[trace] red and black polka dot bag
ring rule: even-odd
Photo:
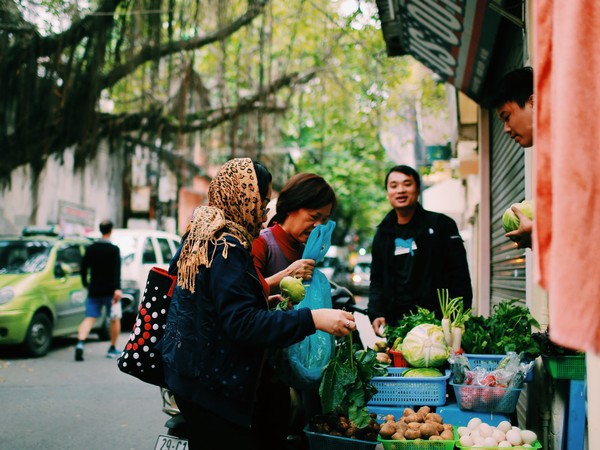
[[[155,347],[163,334],[173,291],[176,283],[176,275],[172,275],[163,269],[155,267],[150,270],[141,302],[133,329],[125,348],[117,363],[120,370],[125,373],[136,377],[145,382],[166,388],[164,379],[162,357]]]

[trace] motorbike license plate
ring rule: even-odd
[[[155,450],[188,450],[189,448],[187,439],[178,438],[173,436],[160,434],[158,438],[155,446]]]

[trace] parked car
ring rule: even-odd
[[[0,237],[0,345],[21,345],[28,354],[34,356],[43,356],[48,352],[53,337],[70,335],[77,332],[77,328],[85,316],[85,303],[87,292],[82,283],[80,275],[81,262],[85,248],[91,241],[85,238],[60,238],[53,228],[35,229],[27,228],[21,237]],[[95,322],[94,330],[103,341],[109,339],[109,320],[104,316]]]
[[[316,266],[329,280],[346,287],[348,286],[348,275],[350,271],[348,264],[348,251],[343,247],[331,245],[329,248],[325,256]]]
[[[123,305],[123,314],[126,319],[135,317],[147,278],[150,269],[155,266],[167,269],[180,243],[181,239],[178,235],[162,231],[149,229],[132,229],[116,228],[112,230],[111,241],[119,247],[122,262],[121,273],[121,287],[124,294],[132,297],[133,301],[127,305]],[[99,233],[92,233],[88,236],[96,238],[100,237]]]
[[[370,275],[371,257],[370,253],[365,255],[360,255],[357,257],[357,261],[351,272],[350,279],[350,288],[352,292],[359,294],[367,294],[370,286]]]

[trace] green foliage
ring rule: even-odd
[[[376,388],[371,383],[371,379],[376,376],[382,376],[386,374],[386,367],[377,361],[376,352],[369,348],[363,350],[353,346],[351,335],[341,339],[337,347],[335,356],[325,367],[319,390],[322,408],[325,414],[332,413],[346,415],[359,429],[368,425],[370,418],[366,405],[376,392]]]
[[[490,317],[475,316],[470,318],[462,338],[462,347],[466,353],[477,354],[505,354],[509,352],[524,353],[527,358],[531,360],[540,355],[540,347],[532,335],[532,327],[539,328],[539,324],[531,314],[527,307],[518,304],[518,299],[503,301],[496,305]]]

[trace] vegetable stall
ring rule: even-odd
[[[420,308],[413,314],[404,317],[394,326],[386,326],[385,341],[376,342],[374,348],[361,349],[349,337],[339,341],[335,358],[326,366],[320,388],[324,415],[313,419],[306,430],[311,450],[328,449],[380,449],[389,450],[476,448],[541,448],[540,430],[528,430],[517,426],[516,408],[521,393],[533,378],[535,361],[541,355],[546,367],[553,358],[582,358],[552,344],[547,333],[532,333],[539,325],[527,309],[513,300],[502,301],[489,317],[473,316],[470,310],[463,310],[461,301],[449,298],[447,291],[441,289],[438,293],[443,318],[438,320],[433,312]]]

